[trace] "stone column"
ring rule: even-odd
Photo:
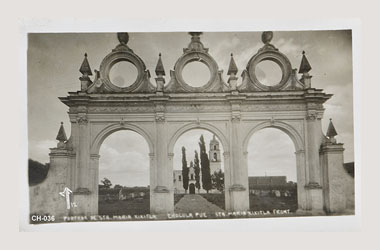
[[[90,206],[90,214],[95,215],[93,214],[98,214],[98,202],[99,198],[98,194],[99,172],[99,161],[100,155],[98,154],[91,154],[90,159],[89,173],[88,177],[90,184],[89,188],[91,193],[90,194],[91,205]]]
[[[307,175],[305,165],[305,151],[303,150],[299,150],[295,152],[296,156],[296,160],[297,178],[297,192],[298,208],[297,212],[300,213],[304,212],[308,209],[307,202],[307,196],[305,187],[306,185],[306,177]]]
[[[173,184],[172,170],[169,170],[170,166],[168,155],[167,147],[168,143],[167,138],[167,133],[165,123],[165,117],[163,113],[159,112],[160,113],[156,113],[156,131],[155,150],[154,157],[155,161],[154,163],[156,168],[155,173],[155,185],[152,192],[151,197],[151,213],[156,214],[163,214],[174,211],[174,201],[173,192],[172,188]]]
[[[229,189],[231,186],[232,176],[232,172],[233,172],[230,165],[230,153],[227,151],[226,150],[223,154],[224,158],[224,177],[225,195],[225,209],[228,211],[232,211],[231,208],[231,199]]]
[[[78,144],[76,148],[77,157],[76,164],[76,177],[75,190],[73,190],[73,199],[78,206],[72,211],[73,215],[84,215],[88,216],[92,215],[97,214],[97,205],[95,206],[93,201],[97,188],[95,190],[92,184],[94,176],[91,175],[90,164],[90,153],[89,126],[86,114],[84,113],[79,113],[76,119],[78,126]]]
[[[243,157],[242,146],[242,142],[240,136],[241,125],[240,122],[240,112],[233,111],[232,115],[231,123],[230,140],[231,163],[232,177],[232,184],[229,189],[230,194],[231,206],[231,211],[244,211],[249,210],[248,182],[248,178],[247,167],[243,163],[242,159]],[[233,105],[233,109],[234,111],[234,103]]]
[[[317,112],[313,110],[309,110],[306,117],[306,172],[308,173],[305,187],[307,195],[306,197],[307,201],[306,209],[311,211],[312,214],[323,214],[323,196],[321,182],[321,175],[319,159],[319,138],[321,134],[320,129],[320,119],[317,119]]]
[[[89,182],[89,162],[90,154],[89,150],[88,125],[88,121],[86,115],[78,115],[77,119],[77,123],[79,127],[78,139],[77,156],[77,167],[76,186],[76,190],[83,189],[90,189]]]
[[[338,144],[327,143],[322,146],[321,151],[323,162],[322,166],[323,166],[324,181],[323,186],[324,195],[325,207],[326,212],[331,213],[341,213],[345,211],[346,207],[346,201],[345,178],[347,174],[344,169],[343,164],[343,150],[344,152],[343,144],[338,143]]]

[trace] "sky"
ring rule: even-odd
[[[33,33],[28,36],[27,66],[28,70],[28,123],[29,157],[43,163],[48,162],[49,148],[57,146],[55,140],[61,120],[64,124],[67,136],[71,134],[67,112],[69,108],[59,101],[58,97],[67,96],[68,91],[76,91],[80,89],[80,66],[86,52],[92,70],[98,69],[102,60],[118,43],[116,33]],[[345,144],[344,162],[354,162],[352,52],[352,40],[350,31],[340,31],[287,31],[275,32],[271,43],[289,58],[293,68],[299,68],[303,49],[311,65],[312,87],[321,89],[334,96],[325,103],[325,114],[321,125],[325,133],[331,117],[338,133],[337,140]],[[106,139],[101,147],[100,176],[110,176],[111,182],[130,186],[147,184],[148,168],[147,144],[142,137],[133,132],[117,132]],[[274,129],[265,129],[253,135],[248,146],[249,168],[249,175],[286,175],[290,181],[295,179],[295,165],[294,146],[289,137],[282,132]],[[241,80],[240,75],[251,57],[262,47],[261,32],[206,32],[201,36],[201,40],[217,63],[220,69],[224,70],[223,79],[228,80],[227,71],[232,52],[238,68],[239,84]],[[166,82],[169,82],[169,70],[172,70],[177,59],[183,54],[183,50],[190,41],[190,37],[186,32],[164,33],[131,33],[128,45],[135,53],[141,57],[152,76],[151,81],[154,85],[155,69],[158,58],[158,54],[162,52],[162,59],[166,72]],[[184,70],[184,80],[194,86],[200,86],[209,79],[209,73],[202,64],[189,64]],[[211,134],[206,131],[197,131],[193,130],[181,136],[175,146],[175,163],[179,155],[178,150],[184,143],[187,148],[198,148],[197,141],[201,133],[211,138]],[[272,85],[278,82],[278,68],[263,64],[256,69],[257,76],[265,84]],[[111,78],[119,84],[127,86],[133,82],[135,77],[133,68],[123,69],[131,75],[127,76],[120,73],[123,68],[122,64],[120,69],[115,68],[115,73],[111,72]],[[121,167],[120,162],[129,163]],[[197,74],[192,73],[196,69]],[[133,143],[123,143],[128,141]]]

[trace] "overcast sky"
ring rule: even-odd
[[[68,108],[57,97],[66,96],[68,91],[76,91],[80,89],[80,83],[78,79],[81,75],[78,70],[83,60],[84,53],[88,52],[88,59],[92,69],[98,69],[102,60],[118,43],[115,33],[51,33],[49,34],[29,34],[28,43],[28,120],[29,152],[30,158],[44,163],[48,162],[49,148],[57,146],[55,139],[61,121],[63,120],[68,137],[71,133],[67,114]],[[303,49],[311,65],[312,86],[334,95],[325,105],[325,115],[322,121],[323,132],[326,132],[329,117],[333,119],[335,127],[338,133],[337,140],[345,144],[345,162],[354,161],[353,140],[352,44],[351,31],[298,31],[294,32],[274,32],[272,43],[289,58],[293,68],[299,68]],[[108,176],[113,183],[131,186],[148,184],[148,145],[141,136],[133,132],[122,131],[111,135],[104,141],[100,153],[100,177]],[[282,132],[274,129],[265,129],[252,136],[249,145],[249,175],[286,175],[290,181],[296,179],[294,145],[288,136]],[[129,47],[143,59],[152,76],[151,81],[154,85],[154,71],[160,51],[166,72],[166,82],[168,82],[169,70],[173,68],[176,61],[183,53],[182,49],[188,45],[190,37],[185,31],[176,33],[130,33]],[[262,45],[260,32],[207,32],[200,38],[218,64],[220,69],[224,70],[223,76],[225,80],[230,58],[230,53],[234,53],[234,58],[239,69],[238,76],[251,58]],[[188,148],[188,161],[193,158],[193,149],[199,149],[198,142],[200,134],[204,134],[207,146],[212,136],[210,132],[193,130],[183,135],[176,144],[174,161],[175,169],[180,165],[180,149],[183,145]],[[274,71],[267,71],[270,66],[264,65],[256,72],[263,82],[272,84],[279,80]],[[203,73],[195,75],[184,71],[184,79],[196,85],[201,84],[208,76],[208,71],[202,71],[202,64],[198,70]],[[114,80],[122,84],[128,84],[128,80],[117,76],[117,72]]]

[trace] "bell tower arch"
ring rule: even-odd
[[[221,170],[221,152],[219,142],[216,138],[215,133],[210,141],[209,146],[209,153],[210,169],[210,173],[212,174],[217,171]]]

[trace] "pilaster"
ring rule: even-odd
[[[327,213],[340,213],[345,211],[346,207],[346,193],[345,178],[347,174],[344,169],[343,164],[343,155],[344,149],[342,144],[325,143],[321,148],[321,152],[323,161],[322,165],[323,167],[324,181],[323,185],[324,199],[324,207]]]
[[[230,194],[231,205],[230,209],[233,211],[244,211],[249,210],[248,183],[248,174],[247,167],[243,164],[243,160],[242,139],[240,134],[241,128],[241,121],[240,100],[236,100],[230,99],[231,105],[231,124],[230,137],[231,145],[230,143],[231,160],[230,158],[231,165],[230,169],[231,169],[232,176],[231,180],[232,182],[228,190]]]

